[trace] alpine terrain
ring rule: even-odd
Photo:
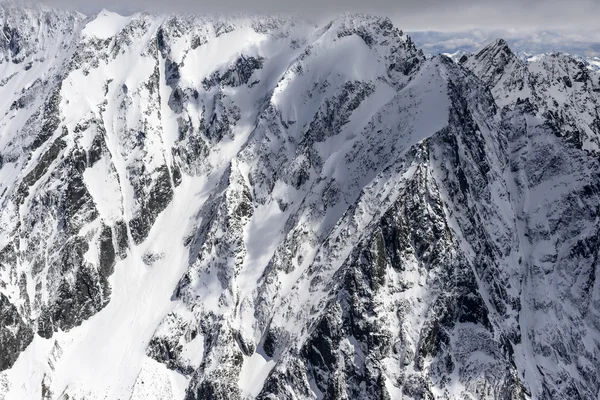
[[[127,17],[105,11],[91,17],[41,6],[24,8],[0,2],[0,399],[168,399],[416,399],[598,399],[600,388],[600,75],[578,57],[554,52],[524,60],[499,39],[455,61],[445,56],[426,57],[389,19],[364,15],[343,15],[320,27],[293,17],[170,15],[137,14]]]

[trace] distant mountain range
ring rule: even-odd
[[[525,52],[531,54],[538,54],[554,52],[561,52],[580,55],[587,58],[600,57],[600,30],[583,32],[577,31],[541,31],[485,30],[478,29],[465,31],[451,32],[428,31],[408,32],[417,45],[427,54],[434,54],[464,52],[473,52],[495,38],[502,37],[516,53]]]
[[[587,69],[594,71],[600,71],[600,57],[584,57],[580,55],[564,53],[560,52],[554,52],[535,54],[528,53],[523,51],[516,54],[519,59],[527,63],[534,62],[538,61],[548,56],[555,55],[564,54],[568,55],[574,59],[581,62],[585,65]],[[459,50],[452,53],[440,53],[458,62],[463,56],[471,54],[471,53],[463,50]],[[428,54],[427,57],[433,57],[433,54]]]

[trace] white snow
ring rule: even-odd
[[[128,400],[152,400],[175,399],[183,399],[185,396],[185,390],[189,383],[188,378],[174,371],[170,370],[164,365],[146,356],[143,362],[141,370],[136,380],[131,396]]]
[[[262,354],[255,352],[251,357],[244,356],[244,359],[239,377],[239,385],[243,396],[256,397],[262,388],[269,373],[275,365],[275,361],[266,359]]]
[[[181,73],[184,83],[191,87],[200,86],[202,80],[213,72],[225,69],[229,66],[229,62],[235,61],[241,55],[242,51],[247,55],[254,55],[260,47],[262,42],[268,38],[264,35],[256,32],[250,26],[239,28],[231,32],[223,34],[213,39],[208,43],[188,52],[183,66],[181,69]]]
[[[86,24],[86,26],[82,32],[84,36],[89,36],[101,39],[106,39],[114,36],[117,34],[131,21],[132,17],[126,17],[122,16],[117,13],[108,11],[104,9],[93,20]]]
[[[102,310],[80,326],[68,332],[54,334],[57,342],[64,346],[64,354],[56,363],[51,387],[54,393],[60,393],[68,389],[70,393],[86,396],[91,394],[105,398],[129,398],[141,366],[148,362],[145,352],[148,342],[164,316],[177,305],[171,299],[173,289],[185,271],[187,263],[187,251],[183,243],[193,217],[193,210],[186,206],[190,203],[201,204],[206,197],[201,196],[203,180],[184,179],[173,201],[159,218],[148,238],[143,244],[133,249],[130,255],[115,266],[115,272],[110,279],[113,290],[110,303]],[[46,340],[36,337],[33,345],[29,346],[12,369],[7,372],[10,382],[39,382],[41,379],[32,379],[31,374],[42,374],[39,365],[53,340]],[[141,257],[149,248],[156,252],[162,252],[165,256],[150,267],[142,262]],[[30,394],[39,391],[12,385],[7,398],[28,398]],[[162,239],[169,236],[168,242]]]
[[[96,164],[84,171],[83,175],[87,188],[91,195],[102,218],[111,223],[117,222],[121,218],[123,213],[121,191],[119,183],[116,178],[116,173],[112,166],[110,158],[106,157],[102,157]]]

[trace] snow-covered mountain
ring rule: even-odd
[[[600,30],[596,27],[592,29],[576,23],[571,23],[570,28],[540,29],[527,28],[526,24],[519,29],[496,29],[492,27],[479,29],[436,31],[412,31],[408,32],[419,48],[426,53],[436,54],[447,53],[451,54],[460,51],[471,53],[475,51],[496,38],[503,38],[515,53],[528,53],[532,55],[555,52],[560,52],[583,56],[592,60],[600,55],[597,45],[600,41]]]
[[[580,58],[561,53],[551,53],[529,58],[525,61],[513,53],[504,40],[500,39],[489,44],[479,51],[470,56],[462,56],[459,63],[479,76],[490,88],[499,106],[512,106],[523,101],[531,102],[538,114],[542,114],[547,125],[551,126],[557,135],[565,137],[579,147],[597,152],[600,148],[600,128],[599,105],[600,75],[589,69],[587,64]]]
[[[589,70],[594,71],[600,71],[600,58],[596,57],[586,57],[574,54],[574,55],[567,54],[576,60],[582,62]],[[558,52],[553,52],[547,53],[533,54],[525,52],[519,52],[518,55],[521,60],[528,62],[536,62],[543,58],[553,55],[558,56],[562,53]]]
[[[363,15],[342,15],[321,28],[291,17],[123,16],[105,11],[93,17],[48,9],[1,5],[0,136],[0,399],[11,399],[595,399],[600,391],[600,275],[600,159],[599,76],[570,55],[553,54],[525,63],[500,39],[456,62],[445,56],[427,57],[387,19]]]

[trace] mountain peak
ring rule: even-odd
[[[513,57],[515,56],[508,44],[504,39],[500,38],[496,38],[483,46],[480,50],[476,51],[476,56],[478,59],[490,57],[490,56],[495,57],[502,55],[506,57]]]
[[[120,14],[103,9],[86,25],[82,32],[85,36],[89,36],[104,39],[113,36],[123,28],[131,19],[131,17],[120,16]]]
[[[494,41],[495,45],[500,46],[508,46],[507,42],[502,38],[496,38]]]
[[[515,53],[514,54],[504,39],[498,38],[489,42],[473,54],[469,55],[465,55],[460,59],[459,63],[468,69],[472,70],[477,76],[489,85],[493,87],[497,84],[508,69],[524,67],[524,64]]]
[[[395,32],[398,36],[402,36],[402,32],[396,28],[388,17],[384,17],[371,14],[357,13],[343,13],[332,20],[326,27],[328,29],[332,28],[337,29],[340,34],[348,33],[352,32],[355,33],[362,30],[368,30],[384,36],[392,36]]]

